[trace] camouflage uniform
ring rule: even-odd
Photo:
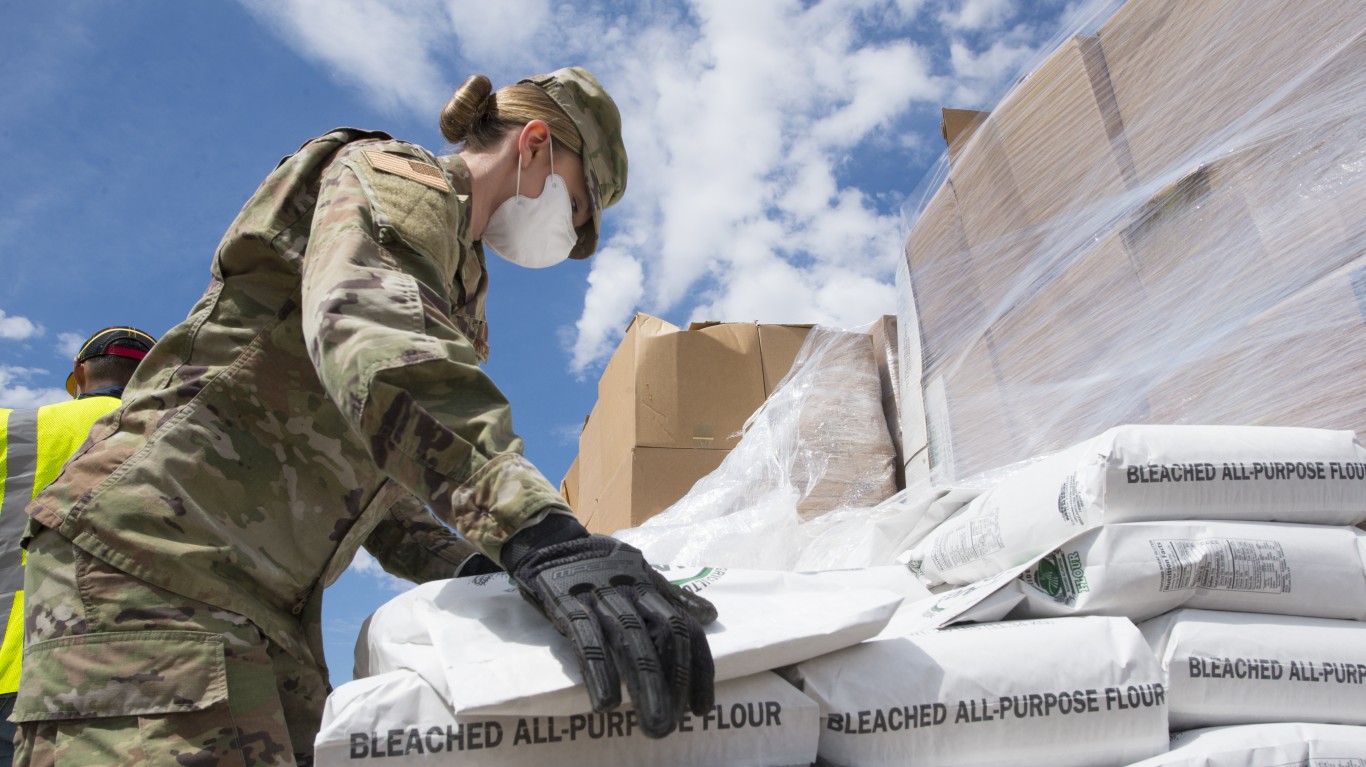
[[[380,133],[340,129],[309,142],[279,165],[244,207],[219,246],[208,289],[184,321],[167,333],[141,364],[118,409],[97,424],[90,443],[28,510],[42,529],[29,543],[27,649],[15,720],[21,723],[20,756],[39,764],[66,757],[75,763],[204,764],[232,763],[287,764],[310,752],[327,687],[319,624],[322,593],[364,544],[393,572],[419,580],[448,576],[469,552],[424,514],[423,502],[495,562],[506,539],[545,513],[569,513],[557,491],[523,456],[504,397],[478,366],[487,354],[485,257],[468,232],[470,173],[457,155],[439,157]]]

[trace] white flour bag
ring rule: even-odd
[[[1366,725],[1366,622],[1183,609],[1150,620],[1139,626],[1166,671],[1171,729],[1179,730],[1220,725],[1297,721]]]
[[[1134,764],[1129,767],[1360,767],[1366,763],[1366,727],[1324,724],[1282,723],[1211,728],[1189,731],[1173,735],[1169,752]]]
[[[506,573],[425,583],[385,604],[370,617],[357,644],[357,668],[373,675],[401,669],[415,670],[460,714],[568,715],[592,710],[570,645],[539,612],[522,598]],[[880,632],[906,594],[923,596],[923,587],[901,566],[807,574],[715,568],[658,568],[672,581],[713,601],[720,618],[706,629],[719,681],[747,676],[856,644]]]
[[[598,767],[605,765],[649,765],[653,767],[776,767],[811,764],[815,760],[820,716],[815,703],[770,671],[717,684],[714,709],[701,716],[686,714],[677,731],[660,740],[643,736],[629,704],[610,712],[537,717],[512,715],[456,717],[442,696],[413,671],[399,670],[343,684],[329,696],[316,745],[316,764],[320,767],[384,764],[390,767],[419,767],[456,764],[465,767]]]
[[[821,712],[820,763],[834,767],[948,767],[952,765],[1121,765],[1164,751],[1167,743],[1167,707],[1161,669],[1136,628],[1126,619],[1091,617],[964,626],[866,643],[799,664],[794,672],[805,692],[819,703]]]
[[[1366,621],[1366,534],[1358,528],[1274,523],[1181,521],[1110,524],[1077,537],[1032,564],[1005,587],[1021,598],[1007,617],[1031,618],[1089,614],[1118,615],[1138,622],[1181,607]]]
[[[1114,428],[1089,441],[1025,466],[940,525],[903,557],[928,585],[964,585],[1020,564],[1085,530],[1109,523],[1189,519],[1290,522],[1348,526],[1366,520],[1366,453],[1353,432],[1287,427],[1133,425]]]

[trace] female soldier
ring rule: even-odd
[[[537,267],[594,253],[604,210],[623,195],[627,167],[617,108],[593,75],[570,67],[492,92],[488,78],[473,76],[459,88],[441,115],[443,134],[462,151],[440,157],[381,133],[341,128],[311,141],[277,167],[246,205],[219,245],[205,296],[150,352],[128,387],[121,407],[94,427],[90,444],[28,509],[36,524],[27,548],[28,647],[14,720],[20,723],[20,764],[307,764],[328,688],[319,627],[323,589],[343,571],[360,545],[370,547],[392,572],[417,579],[454,574],[456,557],[411,557],[439,536],[421,522],[421,501],[515,579],[522,591],[572,642],[597,710],[619,704],[619,672],[636,704],[644,731],[658,738],[670,732],[685,709],[700,713],[711,705],[712,660],[699,624],[716,617],[710,605],[667,584],[631,548],[583,530],[549,482],[524,458],[504,398],[478,365],[488,352],[484,310],[487,281],[481,242],[515,263]]]

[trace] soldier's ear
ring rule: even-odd
[[[79,397],[84,391],[86,387],[85,362],[76,362],[73,366],[73,371],[72,375],[74,380],[75,396]]]
[[[518,141],[518,147],[523,169],[529,166],[532,160],[539,158],[541,154],[547,150],[551,137],[549,126],[544,120],[533,119],[522,128]]]

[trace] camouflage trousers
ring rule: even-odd
[[[128,765],[189,767],[309,765],[328,687],[323,670],[301,664],[267,640],[254,625],[241,616],[165,591],[132,577],[87,554],[55,532],[43,528],[30,543],[25,574],[25,656],[14,720],[19,723],[15,765]]]

